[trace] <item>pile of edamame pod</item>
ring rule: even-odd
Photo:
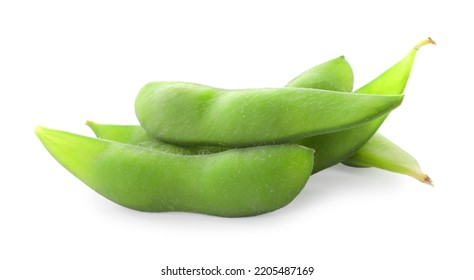
[[[135,109],[140,125],[110,125],[87,121],[97,138],[88,137],[38,126],[35,133],[52,156],[69,171],[99,194],[127,208],[152,212],[181,211],[228,217],[252,216],[274,211],[288,204],[299,194],[311,175],[338,163],[356,167],[374,167],[411,176],[430,185],[431,179],[422,172],[416,159],[385,137],[376,132],[391,111],[401,104],[404,92],[417,51],[421,46],[435,43],[429,38],[420,42],[402,59],[369,83],[353,92],[353,71],[343,56],[322,63],[302,73],[282,88],[271,88],[230,90],[183,82],[152,82],[143,87],[136,98]]]

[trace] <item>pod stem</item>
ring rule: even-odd
[[[418,179],[423,183],[427,184],[433,187],[434,187],[434,185],[432,179],[426,174],[421,174]]]
[[[420,41],[416,44],[414,48],[415,50],[419,50],[421,47],[429,44],[436,45],[436,43],[431,37],[427,37],[429,38]]]

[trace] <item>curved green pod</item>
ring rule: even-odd
[[[286,205],[294,199],[304,186],[309,177],[313,162],[313,150],[298,145],[280,145],[255,147],[229,150],[224,152],[207,155],[189,156],[162,152],[152,149],[87,137],[42,127],[38,127],[35,132],[48,151],[57,161],[78,178],[101,195],[125,207],[142,211],[158,212],[171,211],[193,212],[228,217],[252,216],[273,211]]]
[[[168,143],[152,137],[139,125],[127,125],[105,124],[98,123],[91,121],[85,122],[93,131],[98,138],[110,140],[128,144],[151,147],[162,151],[188,155],[212,153],[229,149],[228,147],[214,146],[198,146],[194,145],[188,146],[184,146]],[[343,56],[341,56],[317,65],[306,71],[294,79],[287,85],[291,87],[294,82],[303,87],[337,91],[352,91],[353,81],[353,74],[352,69]]]
[[[375,134],[367,143],[352,156],[345,161],[344,164],[355,167],[373,167],[410,176],[426,184],[432,185],[432,181],[429,176],[423,173],[416,159],[408,153],[385,137],[380,134]]]
[[[400,95],[386,96],[355,94],[314,89],[294,88],[227,90],[184,82],[154,82],[143,86],[136,99],[135,109],[138,120],[147,132],[152,136],[168,142],[191,145],[253,146],[257,145],[289,142],[310,136],[338,131],[360,125],[389,112],[400,104],[404,97]]]

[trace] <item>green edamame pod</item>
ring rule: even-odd
[[[424,183],[431,185],[433,184],[429,176],[423,173],[416,159],[381,134],[375,134],[366,144],[343,163],[347,165],[357,167],[374,167],[402,174],[410,176]]]
[[[354,94],[314,89],[296,88],[225,90],[196,84],[180,82],[154,82],[144,86],[138,94],[135,104],[136,114],[140,123],[149,134],[166,142],[193,145],[250,146],[288,142],[315,135],[338,131],[360,125],[389,112],[400,104],[403,98],[401,95],[385,96]]]
[[[379,118],[353,128],[337,132],[314,136],[297,141],[298,144],[312,148],[316,150],[315,163],[313,169],[313,173],[317,172],[345,160],[353,154],[364,145],[375,133],[388,115],[387,114]],[[417,50],[424,44],[433,43],[432,39],[428,39],[419,43],[411,50],[407,56],[381,75],[361,88],[356,91],[357,93],[378,94],[403,94]],[[305,79],[299,79],[303,85],[306,79],[310,80],[313,77],[319,77],[320,73],[312,74],[311,69],[299,76],[305,76]],[[297,84],[290,82],[289,86],[299,86]]]
[[[103,124],[96,123],[88,120],[86,124],[92,129],[96,136],[100,138],[123,143],[135,145],[145,145],[162,151],[180,154],[193,154],[212,153],[228,149],[227,147],[213,146],[182,146],[168,143],[152,137],[148,135],[142,127],[138,125],[125,125]],[[289,85],[296,83],[303,87],[337,91],[352,91],[353,81],[353,73],[351,68],[343,56],[330,60],[315,66],[294,79]]]
[[[229,150],[224,152],[207,155],[189,156],[166,153],[151,149],[93,138],[42,127],[38,127],[35,132],[50,154],[64,167],[99,194],[125,207],[142,211],[158,212],[169,211],[182,211],[229,217],[249,216],[261,214],[276,210],[286,205],[294,199],[304,186],[309,177],[313,162],[313,150],[295,145],[280,145],[255,147]]]

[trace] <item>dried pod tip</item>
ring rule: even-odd
[[[422,182],[431,186],[434,187],[433,181],[432,180],[428,175],[424,174],[423,173],[419,180]]]
[[[421,48],[421,47],[429,44],[436,45],[436,43],[431,37],[427,37],[429,38],[422,40],[415,45],[414,49],[417,50]]]

